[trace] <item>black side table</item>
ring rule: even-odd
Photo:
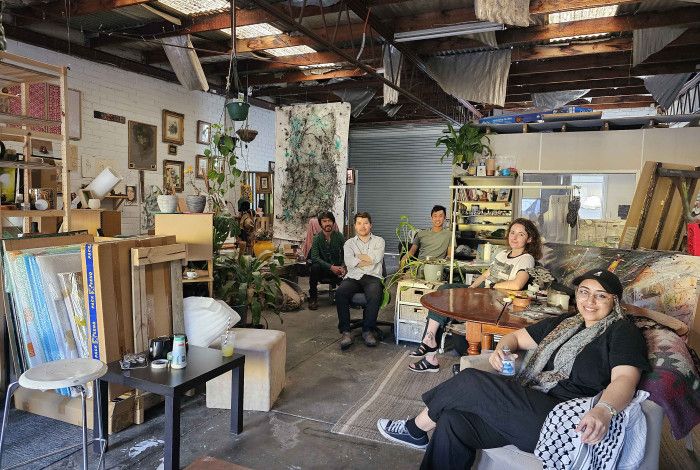
[[[189,390],[227,372],[232,370],[230,427],[231,433],[238,434],[242,432],[245,355],[235,354],[231,357],[221,357],[221,350],[190,346],[187,355],[187,367],[183,369],[155,369],[150,367],[123,371],[118,361],[108,363],[108,372],[97,381],[95,405],[101,408],[96,411],[94,423],[100,423],[94,426],[94,436],[105,440],[105,452],[108,448],[107,421],[107,412],[108,402],[107,383],[115,383],[165,396],[165,425],[164,466],[166,470],[179,469],[180,439],[180,407],[182,395]],[[98,441],[95,446],[98,452],[100,445]]]

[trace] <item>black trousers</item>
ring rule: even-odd
[[[335,287],[342,281],[342,278],[333,273],[329,268],[326,268],[317,263],[312,263],[309,268],[309,295],[311,299],[317,299],[318,295],[318,283],[328,283]]]
[[[350,331],[350,301],[354,294],[364,292],[367,300],[367,305],[363,311],[363,332],[372,330],[376,328],[376,321],[383,294],[383,287],[380,279],[376,277],[368,275],[363,275],[362,279],[358,280],[348,278],[344,279],[336,290],[336,303],[339,322],[338,327],[341,333]]]
[[[511,444],[526,452],[532,452],[537,442],[541,428],[549,412],[562,400],[544,393],[519,385],[511,378],[474,369],[465,369],[456,376],[423,394],[422,398],[428,408],[428,415],[437,425],[423,459],[420,469],[470,469],[476,457],[476,450],[500,447]]]

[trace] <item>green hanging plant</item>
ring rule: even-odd
[[[452,165],[468,165],[474,161],[476,155],[492,155],[493,152],[489,145],[490,140],[485,131],[469,122],[457,130],[448,122],[448,131],[442,131],[448,135],[437,138],[436,146],[445,145],[445,151],[440,160],[442,162],[446,156],[452,156]]]

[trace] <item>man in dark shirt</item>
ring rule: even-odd
[[[318,295],[317,286],[319,282],[329,280],[332,287],[340,283],[347,270],[343,267],[343,249],[345,240],[342,234],[334,230],[335,218],[331,211],[326,211],[319,214],[318,219],[322,231],[314,236],[309,256],[311,263],[310,270],[309,309],[314,310],[318,309]]]

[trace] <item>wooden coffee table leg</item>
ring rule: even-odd
[[[466,338],[468,345],[468,355],[479,355],[481,350],[482,328],[481,324],[477,323],[467,322],[466,325]]]

